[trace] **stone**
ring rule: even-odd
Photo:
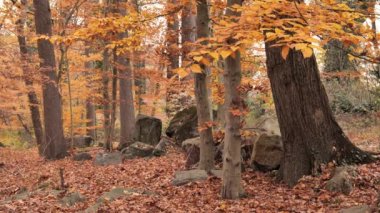
[[[339,213],[371,213],[372,211],[370,207],[371,206],[365,205],[359,205],[361,206],[357,206],[353,207],[340,210]]]
[[[330,191],[335,192],[340,192],[346,195],[349,195],[353,189],[353,185],[351,181],[350,172],[352,175],[352,168],[346,167],[337,167],[335,169],[333,177],[329,180],[327,182],[325,188]]]
[[[207,180],[208,176],[207,172],[204,170],[189,170],[187,171],[177,171],[175,172],[175,176],[172,182],[172,185],[177,186],[183,185],[188,183],[191,182],[203,180]]]
[[[0,143],[0,148],[6,147],[5,146],[1,141]]]
[[[166,152],[166,148],[168,141],[168,139],[166,138],[161,138],[160,142],[156,145],[152,153],[154,156],[158,157],[164,155]]]
[[[186,153],[186,157],[185,168],[188,169],[189,169],[198,163],[200,159],[200,137],[198,137],[194,138],[188,139],[182,142],[182,147],[185,151]]]
[[[140,142],[136,142],[127,147],[122,150],[123,156],[128,159],[131,159],[137,157],[147,157],[152,155],[154,148],[153,146]]]
[[[143,115],[139,115],[137,118],[136,123],[136,129],[135,133],[134,138],[135,141],[139,141],[153,146],[157,145],[160,142],[162,130],[162,122],[160,119],[153,117]]]
[[[112,153],[100,153],[96,155],[94,163],[95,165],[102,166],[114,165],[121,164],[123,161],[123,156],[121,152],[114,152]]]
[[[165,132],[168,137],[173,138],[177,145],[181,145],[182,142],[187,139],[192,138],[199,136],[198,130],[197,111],[195,106],[193,106],[182,110],[174,115],[174,116],[171,120],[168,127]]]
[[[86,198],[78,192],[74,192],[72,193],[71,193],[62,198],[60,201],[62,205],[70,207],[71,206],[75,205],[77,203],[82,202],[86,200]]]
[[[251,166],[259,170],[264,172],[273,170],[278,169],[282,161],[283,157],[283,152],[284,152],[282,143],[281,136],[275,135],[269,135],[265,133],[259,135],[254,145],[251,157]]]
[[[87,152],[84,152],[80,153],[74,154],[72,159],[75,161],[83,161],[92,160],[92,156],[88,153]]]
[[[73,136],[73,146],[76,148],[84,148],[89,147],[93,145],[94,140],[91,136],[85,135],[81,135],[83,136],[77,135],[79,136]],[[67,138],[66,141],[69,147],[71,147],[71,142],[72,144],[71,138]]]

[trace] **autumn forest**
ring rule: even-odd
[[[332,212],[359,213],[380,212],[380,32],[380,4],[374,0],[93,0],[1,0],[0,8],[0,212]]]

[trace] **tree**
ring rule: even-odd
[[[200,128],[200,158],[199,167],[200,169],[211,170],[214,166],[214,157],[215,149],[213,141],[212,129],[211,120],[210,109],[209,96],[207,86],[207,77],[206,75],[207,69],[205,65],[201,64],[202,72],[194,74],[195,84],[195,91],[198,120],[198,125]],[[197,35],[198,39],[207,38],[209,35],[209,20],[207,0],[199,0],[197,3],[197,17],[196,21],[197,25]],[[202,45],[207,45],[207,43],[203,41]]]
[[[224,81],[225,91],[225,98],[226,116],[224,145],[223,156],[223,173],[222,190],[221,194],[222,198],[235,199],[239,198],[242,192],[241,179],[241,143],[240,128],[241,122],[239,113],[242,107],[242,101],[240,96],[239,87],[241,80],[241,70],[240,51],[238,50],[232,55],[228,56],[225,60],[225,69],[224,73],[225,77]],[[242,6],[242,0],[228,0],[227,5],[226,16],[232,17],[237,20],[241,13],[236,11],[231,6],[238,5]],[[227,43],[231,45],[237,41],[231,37],[227,38]],[[233,112],[238,111],[238,114]]]
[[[39,58],[40,58],[40,71],[43,77],[43,85],[42,89],[43,93],[44,122],[45,130],[45,139],[41,149],[43,156],[48,159],[56,159],[65,157],[67,154],[67,146],[65,142],[63,132],[62,113],[61,98],[58,89],[58,83],[57,78],[54,48],[53,44],[45,38],[39,38],[37,42]],[[49,0],[34,0],[33,2],[35,10],[34,16],[35,20],[36,32],[39,35],[48,36],[52,36],[52,24]]]
[[[133,95],[133,72],[131,62],[131,52],[126,52],[128,53],[123,53],[117,56],[116,61],[120,77],[119,81],[120,111],[120,149],[124,148],[133,142],[133,138],[135,129],[135,113]],[[127,14],[126,7],[126,1],[121,0],[117,0],[116,12],[121,16],[126,16]],[[128,33],[126,30],[124,33],[120,33],[119,39],[128,38]]]
[[[169,62],[169,64],[167,67],[167,78],[169,78],[173,77],[175,73],[174,74],[173,70],[178,68],[179,66],[179,53],[178,49],[179,39],[179,23],[178,12],[176,8],[175,7],[177,3],[178,3],[177,0],[172,0],[166,5],[172,10],[170,10],[173,14],[167,16],[167,20],[166,41],[166,49]],[[174,7],[173,9],[170,8]]]
[[[34,130],[35,137],[39,148],[39,152],[42,154],[41,150],[43,142],[43,129],[40,116],[39,105],[40,104],[36,93],[33,88],[32,71],[30,65],[30,53],[29,55],[24,29],[27,17],[27,0],[22,0],[21,2],[22,6],[22,10],[20,15],[20,19],[17,21],[18,35],[17,35],[20,52],[21,59],[22,63],[23,76],[25,84],[28,88],[28,95],[29,107]]]
[[[291,186],[295,185],[300,178],[305,175],[309,175],[318,171],[321,164],[333,161],[339,164],[362,163],[373,161],[373,159],[370,155],[355,147],[345,135],[340,127],[337,123],[329,106],[328,98],[325,90],[321,82],[317,63],[314,54],[309,57],[305,57],[301,51],[291,48],[288,53],[286,59],[282,56],[282,47],[272,46],[275,41],[265,43],[266,52],[268,75],[271,84],[274,102],[279,123],[284,147],[284,158],[280,169],[282,178],[287,184]]]

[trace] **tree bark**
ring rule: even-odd
[[[133,143],[133,137],[135,129],[135,113],[133,95],[133,72],[130,59],[131,57],[129,53],[119,55],[116,59],[120,78],[119,80],[120,110],[120,139],[119,150]],[[126,16],[127,14],[126,8],[124,8],[126,5],[119,4],[126,1],[121,0],[117,0],[117,13],[122,16]],[[124,32],[119,35],[120,39],[128,37],[128,33]]]
[[[43,78],[43,99],[44,115],[45,135],[45,139],[41,149],[42,155],[48,159],[56,159],[65,157],[67,154],[67,144],[65,143],[63,131],[62,114],[61,97],[59,93],[57,80],[55,56],[53,44],[48,39],[38,39],[37,43],[40,62],[40,68]],[[52,23],[49,0],[33,0],[35,11],[34,15],[35,19],[36,33],[40,35],[52,36]]]
[[[104,130],[104,140],[105,138],[104,148],[109,151],[110,151],[112,147],[111,144],[111,131],[110,118],[110,114],[111,110],[109,93],[108,89],[109,81],[109,71],[110,65],[109,60],[110,56],[108,50],[104,50],[103,52],[102,81],[102,90],[103,102],[103,106],[104,124],[103,122]]]
[[[340,127],[337,123],[330,108],[326,92],[321,82],[318,68],[315,56],[308,58],[304,58],[301,52],[293,49],[290,50],[286,60],[281,57],[281,47],[272,47],[272,43],[266,43],[266,49],[268,76],[270,80],[276,110],[279,122],[284,148],[284,158],[281,168],[283,180],[290,186],[295,185],[300,178],[305,175],[309,175],[318,171],[321,164],[333,161],[339,164],[362,163],[371,162],[373,159],[370,155],[355,147],[345,135]]]
[[[327,72],[352,71],[356,70],[355,64],[351,61],[349,59],[346,49],[341,41],[334,39],[330,41],[329,41],[325,47],[326,50],[324,64],[324,71]]]
[[[27,0],[22,0],[21,2],[23,7],[21,13],[20,18],[17,22],[18,32],[18,41],[20,52],[21,61],[22,63],[23,77],[25,84],[28,89],[28,94],[29,108],[33,125],[34,133],[39,150],[40,154],[42,154],[40,147],[43,143],[43,129],[40,116],[39,105],[40,104],[36,93],[33,88],[33,82],[32,78],[33,74],[30,66],[28,65],[31,63],[26,41],[25,33],[24,30],[24,26],[26,21],[27,15]]]
[[[234,115],[230,110],[241,110],[242,106],[242,101],[238,88],[241,81],[241,69],[240,54],[239,50],[234,53],[234,58],[232,55],[226,58],[225,63],[225,76],[224,80],[225,92],[226,122],[225,133],[223,157],[223,175],[221,197],[229,199],[235,199],[239,198],[242,192],[241,179],[241,141],[240,130],[241,120],[239,115]],[[231,6],[236,5],[242,5],[242,0],[227,0],[227,7],[226,16],[239,17],[241,14],[230,9]],[[235,42],[232,38],[229,38],[227,42],[232,45]]]
[[[176,74],[172,71],[180,66],[179,65],[179,21],[178,14],[179,13],[175,12],[171,15],[167,16],[167,22],[166,43],[166,47],[169,64],[167,67],[167,78],[171,78]],[[171,7],[174,7],[174,5],[178,4],[177,0],[170,0],[169,3]]]
[[[207,75],[206,77],[207,68],[205,65],[201,65],[203,72],[194,74],[195,80],[195,91],[197,111],[198,123],[198,127],[200,127],[200,157],[199,168],[209,171],[214,167],[214,161],[215,149],[213,139],[212,130],[212,126],[208,125],[211,121],[209,97],[207,85]],[[209,16],[208,11],[207,0],[198,0],[197,3],[197,17],[196,21],[197,25],[197,38],[207,38],[209,35]],[[203,42],[202,45],[207,45],[207,42]]]
[[[86,104],[86,118],[87,122],[86,125],[87,135],[91,136],[95,141],[96,138],[96,130],[95,128],[96,124],[96,120],[95,105],[93,104],[93,100],[91,97],[87,97]],[[94,62],[89,61],[85,63],[85,67],[88,73],[91,69],[93,69],[94,68],[93,63]],[[90,80],[89,79],[87,85],[90,90],[92,86]],[[86,49],[86,54],[88,57],[89,51],[89,49]]]

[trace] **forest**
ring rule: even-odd
[[[324,212],[363,213],[380,212],[380,31],[380,4],[374,0],[69,0],[0,0],[0,212]]]

